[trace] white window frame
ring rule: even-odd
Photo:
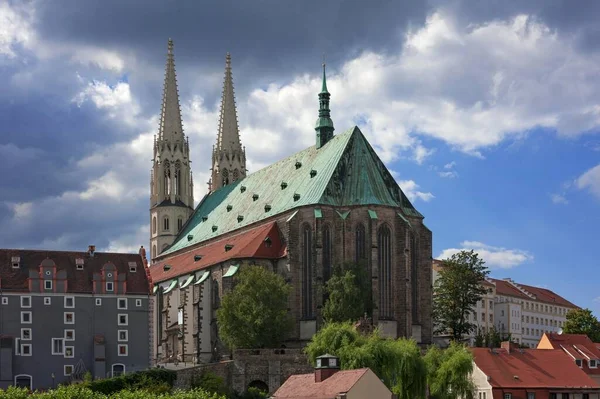
[[[64,299],[64,308],[68,308],[70,309],[75,308],[75,297],[73,296],[65,296]],[[68,303],[68,299],[71,299],[72,301],[72,306],[68,306],[67,301]]]
[[[19,377],[28,377],[30,382],[29,390],[33,390],[33,379],[32,375],[24,374],[17,374],[19,375],[15,375],[13,381],[15,386],[16,386],[16,382]]]
[[[75,324],[75,312],[64,312],[64,324]],[[68,314],[72,314],[72,320],[71,322],[67,321],[67,316]]]
[[[67,345],[69,346],[64,346],[64,358],[74,358],[75,356],[75,347],[72,345]],[[69,348],[71,352],[71,355],[67,355]]]
[[[128,326],[128,314],[120,313],[118,315],[118,326]],[[125,316],[125,323],[121,323],[121,316]]]
[[[123,374],[121,375],[125,375],[126,373],[126,368],[125,364],[120,363],[116,363],[111,366],[111,377],[114,377],[114,370],[115,366],[122,366],[123,368]]]
[[[30,343],[21,343],[20,346],[20,356],[32,356],[32,344]],[[24,353],[24,348],[29,348],[29,353],[27,354]]]
[[[114,282],[106,282],[105,288],[106,292],[114,292]],[[110,288],[109,290],[109,286],[110,284]]]
[[[52,290],[53,287],[52,280],[44,280],[44,289],[47,290]]]
[[[2,305],[8,305],[8,298],[7,296],[3,296],[1,301]]]
[[[128,330],[118,330],[117,335],[117,341],[120,342],[128,342]],[[125,338],[123,339],[121,339],[121,333],[125,333]]]
[[[51,297],[44,297],[44,305],[51,305]]]
[[[127,310],[127,307],[128,303],[127,298],[117,298],[117,309],[120,310]],[[121,307],[121,301],[124,301],[124,307]]]
[[[85,262],[83,258],[77,258],[76,261],[76,270],[84,270],[84,264]]]
[[[24,324],[32,324],[32,312],[30,311],[21,311],[21,323]],[[24,321],[24,315],[27,314],[29,315],[29,321]]]
[[[128,344],[118,344],[117,347],[117,355],[120,357],[128,356]],[[125,354],[121,354],[120,348],[123,347],[125,348]]]
[[[21,296],[20,298],[21,308],[31,308],[32,306],[32,300],[31,296]],[[24,299],[28,299],[29,303],[29,305],[24,305]]]
[[[15,356],[20,356],[21,352],[20,350],[21,348],[21,341],[20,336],[19,338],[15,338]]]
[[[598,366],[598,360],[596,359],[589,359],[589,368],[594,369],[596,369]],[[592,362],[594,362],[593,364],[592,366]]]
[[[100,298],[96,298],[95,301],[95,305],[97,306],[101,306],[102,304],[102,299]]]
[[[64,341],[75,341],[75,329],[65,329],[64,332],[64,338],[63,336]],[[72,336],[72,338],[68,338],[67,333],[70,332]]]
[[[31,341],[32,339],[32,329],[30,328],[21,328],[21,333],[20,337],[21,341]],[[29,333],[29,338],[25,338],[24,335],[25,331],[28,331]]]
[[[74,366],[72,365],[64,365],[64,376],[68,377],[72,375],[74,371]],[[70,368],[71,370],[71,372],[67,372],[67,368]]]
[[[142,299],[136,299],[136,307],[141,307],[142,305]]]
[[[129,262],[128,264],[130,273],[134,273],[137,272],[137,263],[135,262]]]
[[[64,356],[65,350],[65,342],[64,338],[51,338],[51,354],[57,356],[55,355],[59,355]],[[62,347],[62,351],[55,351],[55,342],[58,341],[62,342],[61,349]]]

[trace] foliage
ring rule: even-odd
[[[473,251],[464,251],[464,250],[443,261],[444,264],[439,273],[439,277],[436,282],[434,290],[434,306],[433,317],[436,328],[436,333],[450,333],[454,340],[462,340],[464,335],[469,333],[475,329],[476,325],[470,322],[468,316],[477,303],[488,290],[481,284],[489,273],[484,261]]]
[[[224,395],[228,393],[228,390],[226,386],[223,378],[217,375],[213,372],[209,370],[204,370],[200,375],[194,374],[191,379],[190,385],[192,389],[200,388],[210,393],[216,393],[220,395]]]
[[[328,297],[323,309],[323,316],[326,321],[331,322],[335,322],[356,321],[366,313],[372,314],[371,293],[371,285],[366,266],[361,263],[348,262],[340,266],[334,267],[333,274],[326,284],[325,291]]]
[[[230,397],[233,399],[266,399],[269,397],[267,392],[264,392],[254,387],[250,387],[247,391],[241,394],[236,394]]]
[[[474,386],[470,376],[473,370],[473,357],[471,352],[464,345],[454,342],[452,342],[449,348],[443,351],[437,347],[433,346],[429,348],[424,358],[427,368],[427,379],[431,399],[474,399]]]
[[[331,323],[324,326],[313,338],[304,350],[314,365],[317,357],[327,353],[339,357],[342,369],[352,369],[368,367],[401,399],[417,399],[425,397],[426,377],[426,367],[415,340],[400,339],[396,340],[382,338],[377,331],[367,336],[361,335],[348,323]]]
[[[160,393],[170,391],[177,377],[175,371],[160,368],[155,368],[133,373],[131,373],[111,378],[85,382],[80,384],[94,392],[98,392],[107,395],[124,390],[142,390],[153,393]]]
[[[220,336],[224,343],[231,348],[249,348],[278,347],[292,328],[292,321],[288,311],[288,299],[291,288],[285,281],[283,277],[260,266],[249,266],[241,269],[239,273],[235,278],[236,286],[224,296],[220,307],[217,312],[217,318]]]
[[[596,317],[592,313],[591,309],[570,309],[566,315],[566,321],[563,328],[564,333],[569,334],[585,334],[594,342],[600,342],[600,323]]]
[[[475,336],[475,340],[474,347],[501,348],[501,343],[505,341],[512,341],[512,335],[509,333],[499,332],[494,325],[488,331],[484,333],[480,328]]]
[[[54,390],[43,392],[36,392],[30,395],[27,389],[23,389],[10,387],[5,391],[0,390],[0,399],[160,399],[226,399],[226,397],[221,395],[210,393],[200,389],[185,391],[176,391],[170,394],[164,394],[152,393],[142,390],[132,391],[134,390],[126,390],[109,394],[105,394],[93,391],[82,383],[68,386],[62,386]]]

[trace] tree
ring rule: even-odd
[[[323,308],[323,317],[328,322],[335,322],[356,321],[366,313],[369,314],[372,312],[371,299],[371,285],[366,266],[361,263],[348,263],[334,268],[333,275],[326,284],[325,291],[328,297]]]
[[[430,397],[433,399],[474,399],[474,385],[471,379],[471,374],[473,370],[473,357],[471,352],[462,344],[452,342],[448,348],[442,351],[438,347],[434,346],[429,348],[424,358],[427,369],[427,382],[429,387]]]
[[[464,335],[469,333],[477,327],[469,321],[468,316],[477,303],[488,290],[481,284],[489,273],[484,261],[473,251],[466,251],[462,250],[444,261],[434,288],[434,306],[433,317],[436,328],[436,333],[450,333],[454,340],[462,340]]]
[[[292,327],[291,320],[288,310],[288,299],[291,288],[285,281],[283,277],[260,266],[250,266],[242,268],[235,278],[235,287],[223,297],[221,306],[217,311],[217,319],[220,337],[229,348],[249,348],[278,347],[287,335]]]
[[[600,342],[600,323],[596,317],[592,313],[591,309],[570,309],[566,315],[566,320],[563,329],[564,333],[569,334],[585,334],[594,342]]]
[[[353,369],[368,367],[401,399],[420,399],[425,397],[426,381],[426,367],[419,348],[414,340],[402,339],[395,340],[382,338],[377,331],[366,336],[359,333],[348,323],[330,323],[326,325],[315,335],[305,349],[310,361],[314,364],[316,357],[327,353],[340,357],[341,369]]]

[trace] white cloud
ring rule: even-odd
[[[105,249],[99,249],[99,251],[122,253],[138,253],[140,246],[148,247],[146,243],[150,234],[149,227],[148,225],[143,225],[133,229],[129,229],[123,234],[110,241],[108,245]],[[148,252],[146,256],[150,256]]]
[[[563,195],[561,194],[551,194],[551,199],[554,204],[561,204],[565,205],[569,203],[568,199]]]
[[[8,205],[12,208],[13,214],[14,219],[21,220],[26,219],[30,217],[33,205],[32,202],[24,202],[20,203],[16,203],[10,204]]]
[[[509,269],[531,261],[535,258],[532,255],[526,251],[515,249],[509,249],[491,246],[477,241],[465,241],[460,244],[461,248],[451,248],[443,250],[437,258],[440,259],[446,259],[459,252],[462,250],[472,250],[477,253],[486,263],[489,268],[502,269]]]
[[[19,7],[12,7],[6,2],[0,2],[0,56],[4,55],[9,58],[14,58],[16,55],[14,49],[14,45],[28,45],[31,41],[34,32],[30,23],[34,9],[24,4]]]
[[[428,202],[434,198],[435,198],[433,194],[429,192],[425,192],[419,191],[420,186],[412,180],[402,180],[398,182],[398,183],[410,201],[414,201],[418,199],[423,201]]]
[[[600,198],[600,163],[598,165],[588,170],[576,179],[576,184],[577,188],[582,190],[586,189],[599,198]]]
[[[456,165],[456,163],[457,162],[453,161],[449,163],[448,162],[445,166],[444,164],[444,169],[453,169]]]

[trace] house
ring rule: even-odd
[[[520,349],[513,343],[503,342],[500,349],[473,348],[472,352],[474,356],[474,367],[472,378],[476,391],[475,398],[480,399],[600,399],[600,385],[579,368],[563,350],[550,349],[546,350],[528,349]]]
[[[543,350],[548,349],[561,349],[568,354],[572,362],[573,362],[600,385],[600,343],[594,343],[586,334],[567,334],[545,333],[538,344],[537,349]]]
[[[0,249],[0,389],[14,385],[37,389],[44,389],[81,378],[88,371],[97,379],[147,368],[151,364],[150,321],[151,301],[144,248],[137,254],[95,252],[95,246],[89,246],[87,252],[5,249]]]
[[[368,368],[340,371],[339,358],[329,355],[323,355],[316,359],[315,373],[290,376],[271,398],[277,399],[281,398],[292,399],[336,399],[340,398],[351,399],[392,399],[392,393],[378,377]]]

